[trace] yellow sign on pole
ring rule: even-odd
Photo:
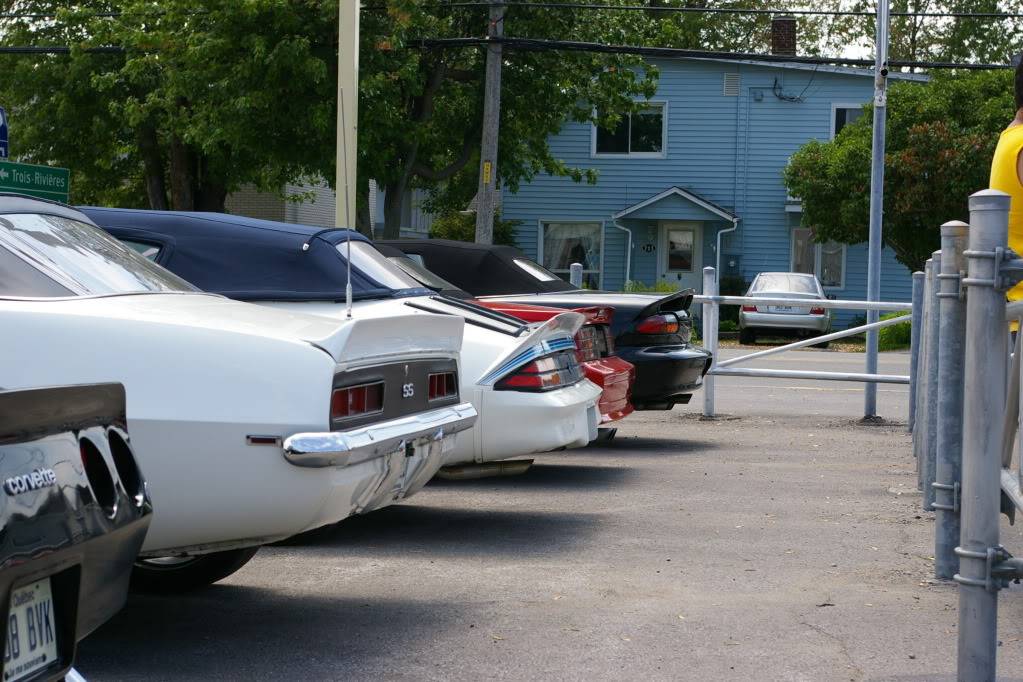
[[[482,180],[484,185],[489,185],[491,181],[491,171],[492,165],[490,161],[485,161],[483,164],[483,176]]]

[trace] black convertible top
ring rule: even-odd
[[[452,283],[476,296],[578,291],[578,289],[554,274],[546,273],[551,277],[542,279],[531,273],[530,269],[543,273],[547,272],[517,248],[503,245],[486,245],[442,239],[401,239],[397,240],[377,240],[377,244],[396,248],[407,254],[415,254],[421,257],[426,268]],[[524,268],[520,263],[524,263],[529,269]]]

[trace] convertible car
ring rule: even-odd
[[[528,258],[519,250],[508,246],[475,244],[455,241],[403,239],[379,241],[381,245],[397,248],[437,275],[485,302],[497,300],[507,302],[528,303],[561,308],[576,308],[584,306],[606,306],[615,309],[611,326],[617,355],[635,366],[636,374],[631,401],[636,410],[670,409],[676,404],[688,403],[711,365],[711,353],[691,343],[692,322],[688,312],[693,296],[691,289],[666,296],[610,292],[578,289]]]
[[[610,328],[614,308],[595,306],[572,309],[585,316],[585,323],[575,335],[576,353],[587,379],[603,389],[598,404],[602,425],[622,419],[632,413],[634,409],[630,402],[631,390],[635,375],[634,365],[614,355],[614,346]],[[544,322],[563,312],[561,309],[522,303],[487,299],[479,300],[428,270],[396,248],[375,243],[375,247],[393,263],[424,286],[444,295],[473,302],[484,307],[530,323]]]
[[[4,386],[18,388],[70,380],[81,383],[115,379],[126,387],[128,426],[157,509],[133,576],[134,588],[176,591],[207,584],[233,573],[252,557],[258,547],[410,496],[437,472],[457,433],[475,422],[475,409],[458,396],[458,361],[463,319],[407,308],[387,318],[333,319],[251,305],[201,292],[101,231],[82,213],[58,203],[0,194],[0,326],[13,332],[0,336]]]
[[[353,319],[395,319],[414,311],[426,311],[466,322],[461,357],[461,393],[474,404],[480,416],[474,428],[458,438],[456,446],[446,459],[446,465],[479,465],[531,453],[585,445],[597,436],[599,388],[584,378],[576,356],[573,338],[585,319],[580,313],[564,312],[538,326],[429,290],[381,255],[364,236],[346,230],[317,228],[220,214],[85,208],[85,212],[113,235],[200,288],[237,299],[342,320],[346,319],[347,253],[351,253],[351,279],[354,284]],[[408,325],[399,331],[411,340],[421,332],[418,327]],[[436,387],[440,391],[456,390],[447,382]]]
[[[0,498],[0,604],[4,614],[0,626],[5,648],[0,677],[5,682],[70,679],[77,642],[108,620],[125,602],[133,564],[151,520],[151,507],[146,485],[136,461],[126,427],[124,387],[118,383],[0,391],[0,479],[4,491]],[[8,355],[6,366],[19,360]]]

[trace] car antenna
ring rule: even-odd
[[[350,222],[351,218],[348,185],[349,179],[347,170],[348,162],[347,155],[345,113],[343,92],[339,98],[339,103],[341,122],[341,130],[342,160],[345,165],[345,188],[344,186],[346,220]],[[348,319],[352,318],[353,297],[351,281],[351,235],[349,232],[347,241],[346,272],[346,315]],[[346,229],[351,230],[351,226],[346,224]]]

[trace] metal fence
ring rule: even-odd
[[[917,316],[913,303],[895,302],[877,302],[850,300],[812,300],[813,308],[907,312],[912,314],[862,325],[724,360],[718,359],[720,307],[724,305],[747,305],[808,307],[807,299],[729,296],[718,295],[716,272],[712,266],[703,269],[703,294],[694,297],[694,302],[703,304],[702,333],[704,346],[713,354],[713,364],[704,381],[703,393],[704,399],[703,413],[707,418],[715,415],[715,376],[730,376],[863,382],[869,384],[885,383],[910,384],[912,375],[890,375],[874,373],[858,373],[735,367],[741,363],[792,350],[860,334],[870,330],[883,328],[912,320],[916,329]]]
[[[941,227],[941,250],[933,255],[924,273],[914,274],[914,302],[919,301],[923,319],[913,342],[915,363],[912,368],[910,423],[924,510],[935,512],[935,578],[959,583],[958,678],[962,680],[994,680],[996,671],[998,594],[1009,582],[1023,577],[1023,560],[1012,557],[999,542],[1000,513],[1014,518],[1016,509],[1023,509],[1023,492],[1019,442],[1021,357],[1018,336],[1011,354],[1009,322],[1023,320],[1023,302],[1006,303],[1006,292],[1023,279],[1023,260],[1008,248],[1009,195],[987,189],[970,197],[970,223],[950,222]]]

